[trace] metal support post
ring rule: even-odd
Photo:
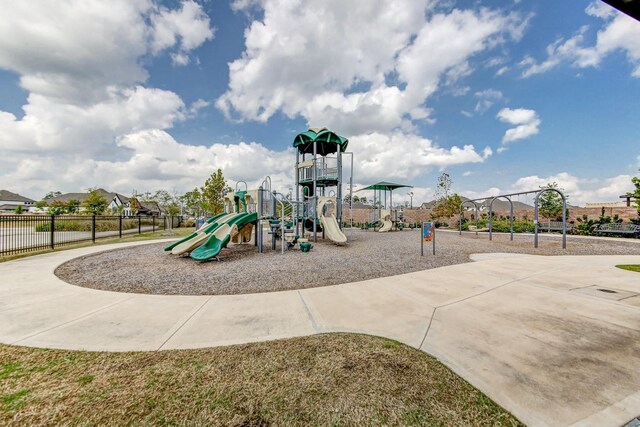
[[[318,218],[317,205],[318,200],[317,195],[317,143],[314,139],[313,144],[313,166],[312,170],[313,186],[313,202],[314,204],[313,209],[314,213],[313,218],[313,241],[317,243],[317,222]]]

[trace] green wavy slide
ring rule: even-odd
[[[181,239],[177,241],[172,243],[164,248],[164,251],[171,251],[172,249],[180,244],[192,239],[199,235],[198,233],[203,231],[206,232],[211,232],[216,227],[210,227],[213,225],[218,225],[216,221],[228,214],[223,212],[214,216],[210,218],[197,230]]]
[[[244,213],[237,216],[221,225],[211,234],[206,242],[190,252],[190,257],[195,260],[200,261],[205,261],[213,258],[217,256],[223,248],[227,246],[232,237],[232,233],[236,233],[241,229],[248,224],[253,223],[257,220],[257,213]]]

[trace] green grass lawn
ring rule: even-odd
[[[302,338],[198,350],[120,353],[80,352],[0,346],[0,425],[231,425],[242,426],[297,425],[357,426],[369,425],[446,426],[521,426],[520,422],[479,391],[427,354],[391,340],[371,336],[347,334],[325,334]]]
[[[0,262],[46,253],[55,252],[84,247],[109,244],[150,240],[157,239],[175,239],[183,237],[196,230],[192,227],[186,228],[176,228],[172,229],[173,235],[171,236],[165,235],[169,232],[165,230],[160,230],[153,232],[147,232],[139,234],[126,234],[121,238],[113,237],[97,239],[95,243],[88,241],[61,246],[53,250],[49,249],[40,251],[35,251],[6,256],[0,256]]]
[[[638,264],[634,264],[636,265],[616,265],[616,267],[622,269],[630,271],[639,272],[640,272],[640,265]]]

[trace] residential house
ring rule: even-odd
[[[136,215],[143,216],[160,216],[162,213],[162,209],[156,201],[147,201],[137,200],[137,207],[136,211],[137,211]]]
[[[428,202],[424,202],[420,205],[419,209],[425,210],[426,209],[433,209],[435,206],[437,201],[433,200]]]
[[[7,190],[0,190],[0,212],[14,212],[20,205],[25,212],[29,210],[29,208],[35,205],[35,201],[31,199],[9,191]]]
[[[116,215],[122,212],[123,215],[127,215],[126,210],[129,203],[129,198],[121,194],[114,192],[110,192],[101,188],[96,191],[104,196],[108,203],[106,212]],[[67,193],[56,196],[47,200],[47,204],[54,202],[68,203],[73,200],[77,201],[81,204],[88,195],[88,191],[83,193]],[[35,206],[31,211],[39,211]],[[83,211],[82,206],[78,210]]]

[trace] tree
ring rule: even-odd
[[[95,188],[90,188],[87,195],[83,201],[82,206],[88,214],[89,213],[99,215],[103,213],[106,210],[109,203],[103,194]]]
[[[626,195],[635,199],[633,204],[638,212],[638,217],[635,221],[636,224],[640,224],[640,178],[634,176],[631,180],[631,182],[635,188],[635,189]]]
[[[23,213],[23,206],[21,205],[17,205],[15,209],[14,208],[14,213],[19,215]]]
[[[224,211],[224,193],[227,186],[221,169],[219,167],[216,172],[211,174],[211,175],[205,182],[204,186],[201,187],[201,191],[203,202],[204,210],[213,216]]]
[[[437,218],[442,217],[446,217],[448,218],[459,214],[460,210],[460,206],[462,203],[462,199],[456,192],[443,198],[439,199],[433,209],[433,216]]]
[[[185,207],[186,211],[191,215],[198,217],[202,216],[203,210],[203,202],[202,195],[198,187],[186,193],[179,198]]]
[[[80,201],[79,201],[75,199],[72,199],[68,201],[67,205],[67,209],[69,213],[78,213],[80,205],[81,205]]]
[[[171,216],[175,216],[180,214],[180,206],[178,198],[176,194],[171,194],[165,190],[159,190],[149,199],[158,203],[162,209],[166,214]]]
[[[49,200],[56,197],[61,195],[62,193],[59,191],[50,191],[44,196],[43,200]]]
[[[54,200],[54,201],[50,202],[49,204],[49,208],[48,210],[51,215],[59,215],[64,214],[68,212],[68,206],[66,202]]]
[[[131,216],[135,216],[137,213],[139,204],[136,190],[133,190],[133,194],[129,201],[130,206],[129,211]]]
[[[562,199],[559,194],[554,191],[549,191],[542,194],[539,198],[539,211],[542,217],[552,220],[562,220]],[[556,189],[562,191],[556,182],[553,182],[539,188],[542,189]],[[567,208],[567,217],[569,216]],[[564,197],[568,200],[567,196]]]
[[[435,197],[436,195],[436,201],[447,199],[450,195],[451,189],[453,183],[449,174],[444,172],[438,177],[438,181],[437,183]]]
[[[433,209],[433,216],[437,218],[440,217],[451,217],[459,213],[460,207],[462,203],[460,196],[456,193],[451,194],[452,180],[449,174],[444,171],[438,178],[436,189],[436,203]]]

